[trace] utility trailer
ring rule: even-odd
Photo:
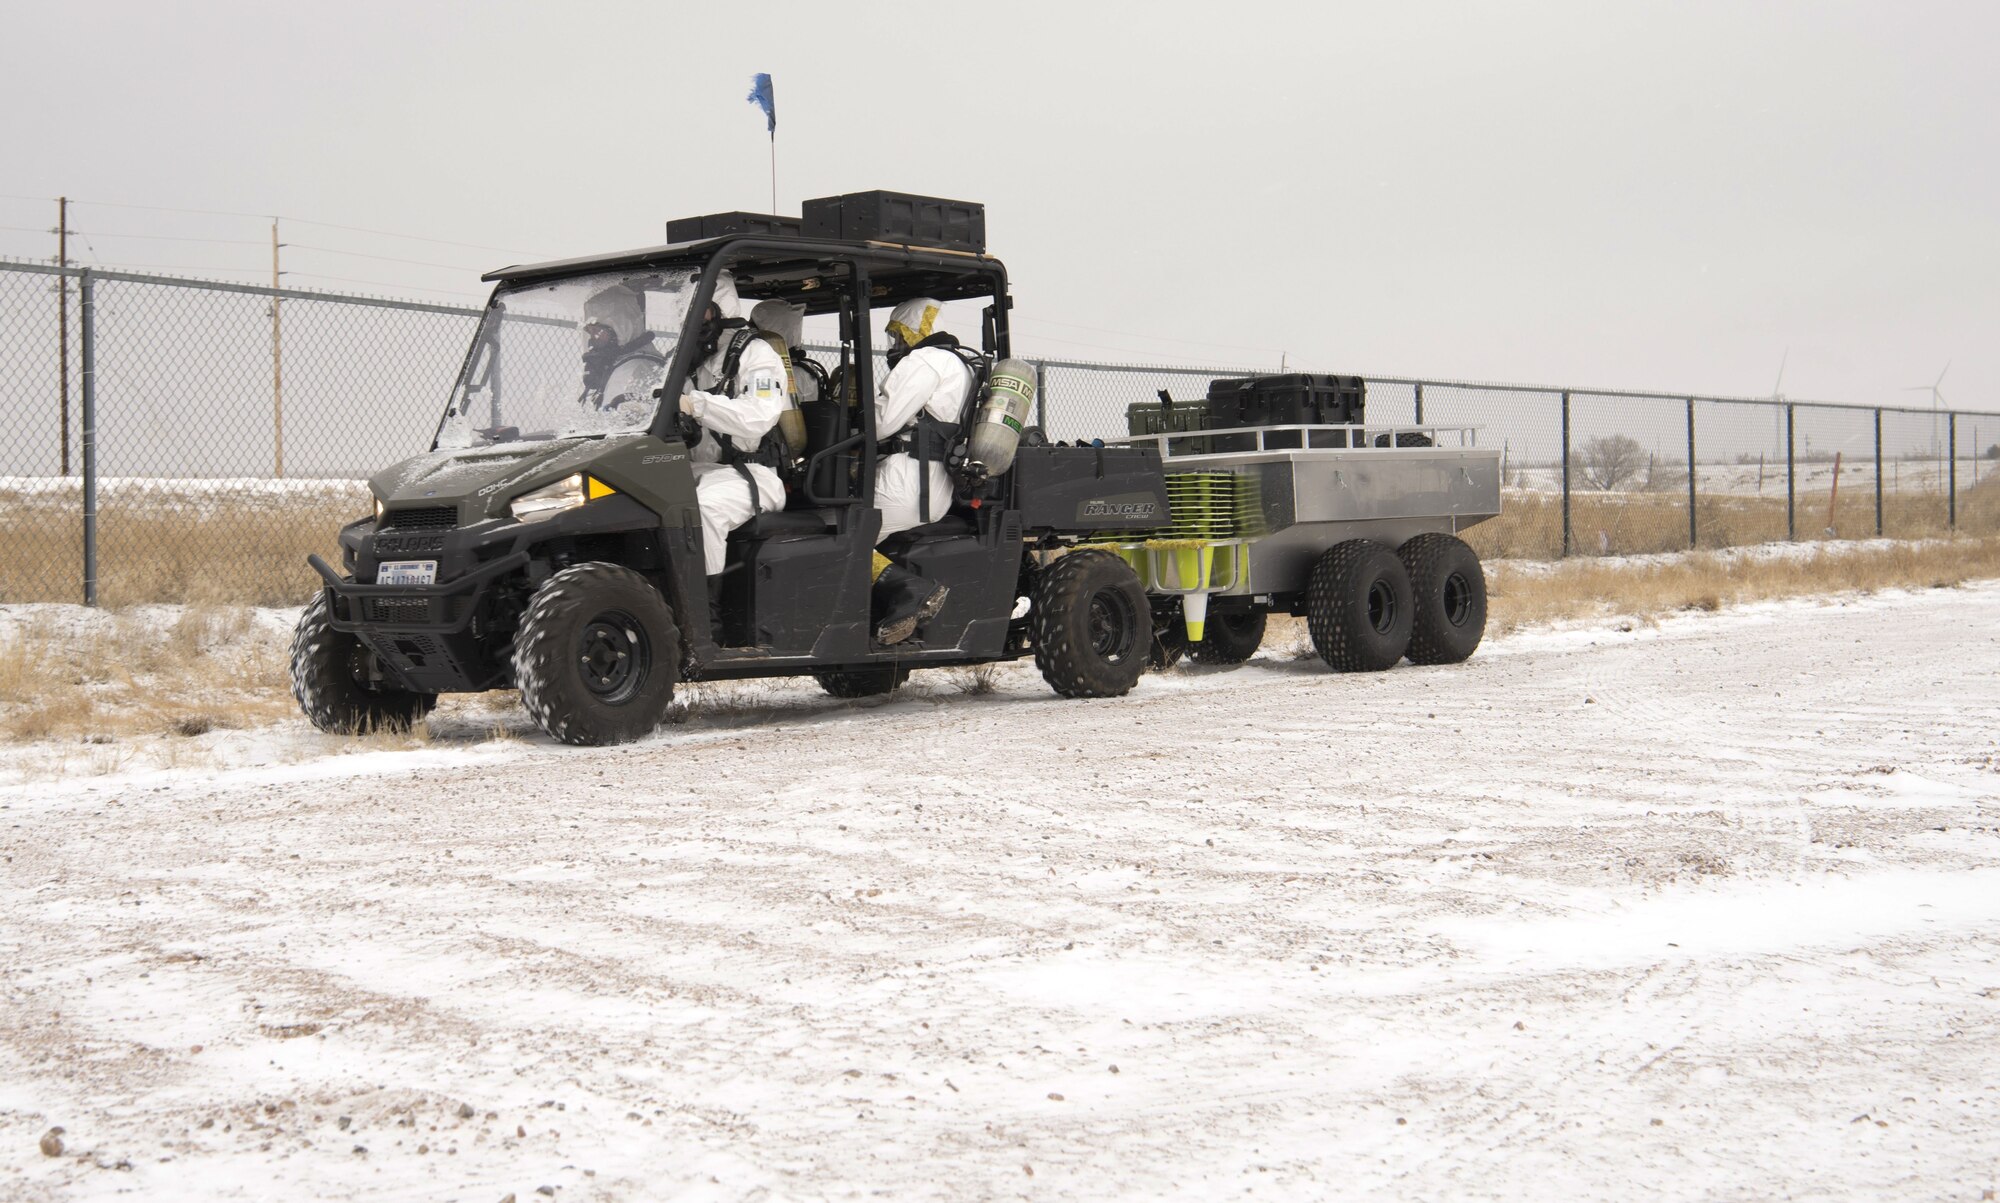
[[[1379,671],[1407,655],[1415,663],[1453,663],[1469,656],[1484,633],[1485,587],[1478,559],[1456,534],[1500,511],[1500,454],[1477,447],[1475,427],[1287,424],[1133,436],[1118,442],[1155,450],[1161,457],[1173,522],[1143,538],[1111,537],[1102,541],[1132,565],[1153,600],[1157,629],[1154,666],[1168,665],[1185,653],[1210,663],[1235,663],[1256,652],[1270,611],[1305,616],[1315,647],[1330,666],[1345,671]]]
[[[1479,641],[1486,595],[1477,560],[1454,532],[1497,511],[1498,458],[1473,448],[1406,445],[1464,433],[1365,425],[1352,378],[1335,379],[1341,421],[1250,421],[1187,444],[1169,436],[1059,445],[1027,425],[1033,374],[1012,358],[1007,269],[985,251],[983,208],[965,203],[873,192],[807,201],[801,219],[732,213],[674,223],[663,247],[502,269],[429,448],[370,479],[375,511],[341,529],[339,565],[308,557],[325,586],[303,612],[292,646],[292,688],[310,722],[329,732],[413,724],[445,693],[513,687],[544,731],[574,745],[628,742],[657,728],[680,681],[807,675],[841,698],[890,692],[914,669],[1032,658],[1051,687],[1068,698],[1120,696],[1178,645],[1209,662],[1241,661],[1256,650],[1268,611],[1304,614],[1325,662],[1344,671],[1463,659]],[[786,502],[729,532],[721,573],[710,577],[691,454],[701,433],[682,425],[677,402],[714,339],[709,315],[725,270],[744,304],[773,300],[837,320],[838,344],[824,364],[791,347],[797,369],[822,369],[826,391],[800,414],[804,447],[785,468]],[[877,312],[917,297],[982,302],[974,389],[949,463],[957,486],[948,516],[882,541],[873,488],[886,432],[875,429]],[[949,590],[943,605],[907,642],[876,643],[869,584],[876,548]],[[609,370],[642,381],[619,393],[586,373],[608,293],[644,319],[631,355]],[[1265,390],[1255,379],[1228,399],[1238,417]]]

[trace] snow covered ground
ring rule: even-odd
[[[843,704],[791,683],[703,688],[688,719],[637,747],[585,752],[512,737],[381,752],[295,732],[288,762],[0,787],[0,1197],[440,1200],[575,1199],[1980,1198],[2000,1177],[2000,584],[1538,631],[1491,642],[1468,665],[1344,678],[1272,651],[1240,669],[1152,675],[1122,701],[1063,702],[1020,666],[977,696],[962,675],[919,674],[905,697]]]

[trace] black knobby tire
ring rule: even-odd
[[[436,707],[437,695],[391,686],[372,686],[362,673],[368,652],[356,635],[331,628],[331,595],[323,589],[302,612],[291,647],[290,667],[293,693],[307,719],[322,732],[352,734],[381,730],[407,730]]]
[[[1211,609],[1206,618],[1202,641],[1188,644],[1190,657],[1198,663],[1214,665],[1234,665],[1244,663],[1260,649],[1267,625],[1267,611],[1259,605],[1240,609]]]
[[[826,693],[836,698],[857,699],[883,695],[894,691],[906,681],[911,671],[910,665],[896,663],[849,668],[815,670],[812,675]]]
[[[514,639],[515,675],[525,709],[552,738],[574,745],[617,744],[642,738],[658,727],[672,701],[680,663],[679,635],[671,610],[656,588],[639,573],[611,563],[591,562],[558,571],[535,592],[523,614]]]
[[[1482,640],[1488,600],[1483,573],[1477,554],[1463,541],[1449,534],[1433,532],[1416,536],[1402,545],[1397,554],[1410,578],[1414,601],[1413,625],[1407,654],[1412,663],[1429,665],[1466,661]]]
[[[1092,550],[1067,554],[1045,568],[1037,587],[1032,613],[1036,665],[1056,693],[1066,697],[1115,697],[1127,693],[1146,669],[1153,637],[1150,602],[1132,566],[1110,552]]]
[[[1403,657],[1410,641],[1414,608],[1409,577],[1400,560],[1386,547],[1364,539],[1340,543],[1324,552],[1315,563],[1307,581],[1308,630],[1314,645],[1325,664],[1341,672],[1386,670]]]

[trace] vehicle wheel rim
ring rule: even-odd
[[[650,645],[640,624],[623,612],[614,611],[597,615],[586,625],[580,641],[579,658],[581,675],[586,689],[599,700],[614,705],[626,702],[640,690],[650,670]]]
[[[1473,590],[1470,583],[1463,574],[1454,572],[1448,575],[1443,585],[1442,598],[1444,617],[1452,627],[1463,627],[1469,618],[1472,607]]]
[[[1132,652],[1138,627],[1137,615],[1128,598],[1118,591],[1102,591],[1093,596],[1088,611],[1089,640],[1094,653],[1106,662],[1119,664]]]
[[[1367,596],[1368,622],[1376,634],[1387,634],[1395,624],[1397,613],[1397,602],[1393,588],[1387,580],[1379,579],[1370,584]]]

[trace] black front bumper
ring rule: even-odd
[[[331,625],[338,630],[365,634],[372,628],[393,628],[397,631],[448,634],[465,631],[477,613],[478,592],[490,581],[524,567],[530,560],[526,551],[517,551],[480,567],[456,579],[431,586],[365,585],[346,580],[317,554],[308,555],[308,562],[323,579],[334,597]]]
[[[358,584],[344,578],[316,554],[307,559],[323,579],[330,595],[330,626],[357,635],[376,655],[386,673],[400,679],[405,688],[428,693],[481,691],[506,685],[512,675],[504,632],[478,629],[484,596],[492,582],[524,568],[530,560],[527,551],[518,551],[495,560],[453,580],[431,586],[393,586]]]

